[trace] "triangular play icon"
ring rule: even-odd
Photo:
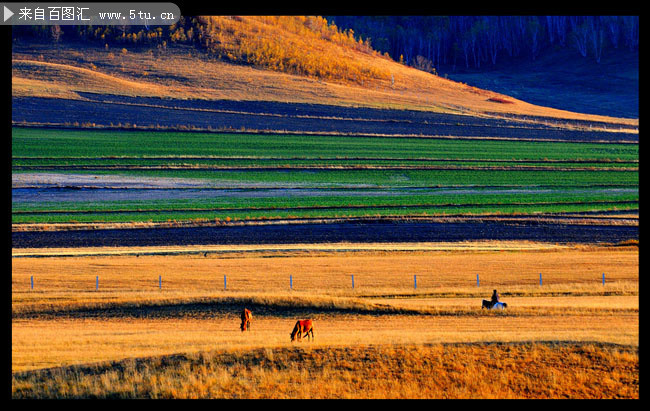
[[[9,9],[5,6],[3,6],[4,8],[4,22],[6,22],[10,17],[14,15],[14,13]]]

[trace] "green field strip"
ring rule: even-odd
[[[81,214],[62,214],[12,215],[12,223],[16,224],[25,223],[67,223],[76,222],[80,223],[103,222],[167,222],[189,220],[261,220],[290,218],[337,218],[360,217],[402,217],[497,214],[537,214],[541,216],[545,213],[598,211],[625,210],[638,210],[638,203],[612,205],[594,204],[575,204],[559,206],[555,204],[486,206],[476,207],[463,207],[459,206],[443,207],[402,208],[401,207],[374,209],[370,207],[359,209],[335,210],[277,210],[273,211],[263,210],[190,212],[146,213],[103,213]]]
[[[201,158],[197,157],[177,158],[151,158],[147,157],[137,158],[133,157],[127,158],[20,158],[12,158],[12,167],[16,170],[28,170],[31,166],[35,169],[48,167],[65,169],[66,166],[87,168],[98,167],[113,167],[124,168],[136,166],[153,166],[184,167],[205,166],[238,167],[263,166],[267,167],[300,166],[322,167],[345,166],[444,166],[465,167],[528,167],[587,168],[621,168],[638,169],[638,161],[608,160],[528,160],[522,159],[514,160],[421,158],[417,159],[345,158]]]
[[[390,207],[394,206],[411,207],[466,206],[553,204],[621,203],[638,202],[639,192],[611,192],[611,190],[573,193],[565,191],[553,193],[514,193],[510,192],[486,194],[482,193],[461,194],[449,193],[450,189],[438,194],[421,195],[415,194],[396,196],[320,196],[268,197],[254,197],[242,193],[242,197],[217,197],[197,199],[133,200],[93,202],[70,201],[66,202],[12,202],[12,214],[28,213],[103,212],[183,211],[256,209],[270,210],[284,208],[292,209],[358,207]]]
[[[90,209],[66,210],[12,211],[12,215],[64,214],[121,213],[127,214],[132,213],[161,213],[212,212],[267,211],[304,211],[308,210],[337,211],[343,211],[357,209],[379,210],[396,208],[407,209],[448,208],[452,207],[459,208],[478,208],[512,206],[516,207],[539,206],[555,206],[559,207],[581,205],[596,205],[610,207],[636,205],[638,208],[638,201],[633,200],[625,201],[612,201],[603,200],[599,201],[571,202],[569,201],[529,203],[518,202],[463,204],[452,203],[438,204],[365,205],[344,205],[330,206],[322,205],[286,207],[252,207],[230,208],[226,207],[216,208],[181,208],[159,209],[106,209],[96,210]]]
[[[638,161],[638,144],[622,144],[481,140],[429,139],[401,137],[400,138],[344,136],[304,135],[273,135],[137,131],[81,130],[64,130],[12,127],[12,157],[108,157],[179,156],[261,157],[292,158],[298,153],[302,157],[320,157],[426,158],[478,159],[511,160],[515,159],[542,160],[590,159],[597,161],[604,159]]]

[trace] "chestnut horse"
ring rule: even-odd
[[[301,336],[306,335],[309,341],[310,333],[312,342],[314,337],[312,320],[308,319],[309,320],[301,320],[297,321],[292,332],[290,334],[292,343],[296,338],[301,341]]]
[[[241,315],[241,325],[240,327],[242,332],[246,330],[250,331],[250,322],[252,318],[252,314],[250,310],[249,310],[245,308],[244,309]]]

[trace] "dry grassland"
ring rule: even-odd
[[[545,343],[518,343],[514,344],[452,344],[366,345],[318,347],[215,351],[123,361],[21,374],[14,376],[13,395],[17,398],[295,398],[567,398],[639,398],[638,349],[607,344]]]
[[[293,291],[330,294],[334,293],[350,295],[414,292],[414,274],[417,278],[417,292],[440,291],[446,288],[475,290],[478,273],[483,295],[498,287],[503,294],[522,287],[539,285],[539,273],[543,276],[543,290],[552,290],[554,286],[601,285],[602,273],[606,275],[607,283],[638,282],[638,247],[597,247],[581,246],[571,247],[525,244],[515,247],[516,242],[500,243],[490,248],[489,243],[478,242],[473,245],[461,244],[455,249],[424,244],[391,252],[391,245],[376,245],[376,251],[353,244],[342,244],[327,248],[304,246],[198,248],[209,254],[166,255],[132,255],[29,258],[14,258],[12,262],[12,288],[14,293],[30,291],[30,276],[34,277],[35,291],[95,291],[95,279],[99,275],[100,291],[122,292],[157,291],[162,276],[163,292],[215,292],[224,290],[224,274],[227,278],[227,291],[264,292],[289,291],[289,276],[293,277]],[[120,251],[107,248],[78,250],[83,253]],[[47,252],[67,254],[71,251],[58,249]],[[197,248],[189,247],[188,251],[196,252]],[[30,250],[19,250],[29,255]],[[352,274],[355,287],[352,291]],[[166,249],[178,252],[178,248]],[[20,255],[16,249],[13,255]]]
[[[284,316],[254,316],[251,332],[242,333],[239,329],[239,318],[235,314],[214,318],[80,318],[28,319],[12,320],[12,367],[14,372],[25,370],[180,353],[193,353],[218,349],[280,348],[294,346],[288,338],[296,319]],[[313,347],[327,347],[332,345],[383,344],[414,344],[460,342],[580,341],[587,342],[608,342],[634,346],[638,345],[638,308],[619,311],[566,314],[555,314],[508,316],[481,313],[439,316],[429,315],[389,315],[321,314],[312,315],[315,322],[315,342],[306,343]]]
[[[496,251],[483,244],[470,251],[465,244],[460,250],[362,251],[287,250],[272,252],[262,250],[180,255],[144,255],[14,258],[12,262],[12,371],[18,371],[183,353],[199,353],[212,350],[290,349],[289,333],[297,318],[311,317],[316,321],[315,341],[308,346],[321,349],[332,346],[354,347],[366,344],[420,344],[561,341],[612,343],[638,347],[639,331],[638,247],[555,247],[526,245],[510,251]],[[480,299],[489,297],[495,287],[510,307],[501,313],[480,310]],[[252,332],[240,332],[238,313],[244,305],[254,310]],[[607,284],[602,286],[601,273],[606,272]],[[99,290],[95,291],[95,277],[100,277]],[[223,287],[223,274],[227,274],[227,290]],[[476,273],[480,273],[480,287],[476,287]],[[34,290],[30,290],[30,276],[34,277]],[[539,286],[539,272],[543,273],[543,285]],[[293,290],[289,288],[289,275],[293,277]],[[417,275],[417,290],[414,286],[413,275]],[[163,276],[160,290],[157,276]],[[355,289],[350,285],[354,273]]]

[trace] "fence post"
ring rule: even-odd
[[[290,275],[290,289],[292,289],[292,275]]]
[[[540,273],[539,276],[539,285],[542,286],[542,273]]]
[[[417,275],[414,275],[414,289],[417,289]]]
[[[228,289],[227,288],[227,282],[226,275],[224,275],[224,290]]]
[[[479,280],[479,274],[477,274],[476,277],[477,287],[481,286],[480,285]]]
[[[354,275],[351,275],[352,287],[354,290]]]
[[[34,280],[32,275],[30,279],[31,286],[31,290],[33,290],[34,286]]]
[[[98,291],[98,278],[100,277],[96,276],[96,291]]]
[[[162,284],[161,275],[159,275],[159,288],[161,291],[162,287]]]
[[[604,287],[605,283],[605,273],[603,273],[602,276],[602,284]]]

